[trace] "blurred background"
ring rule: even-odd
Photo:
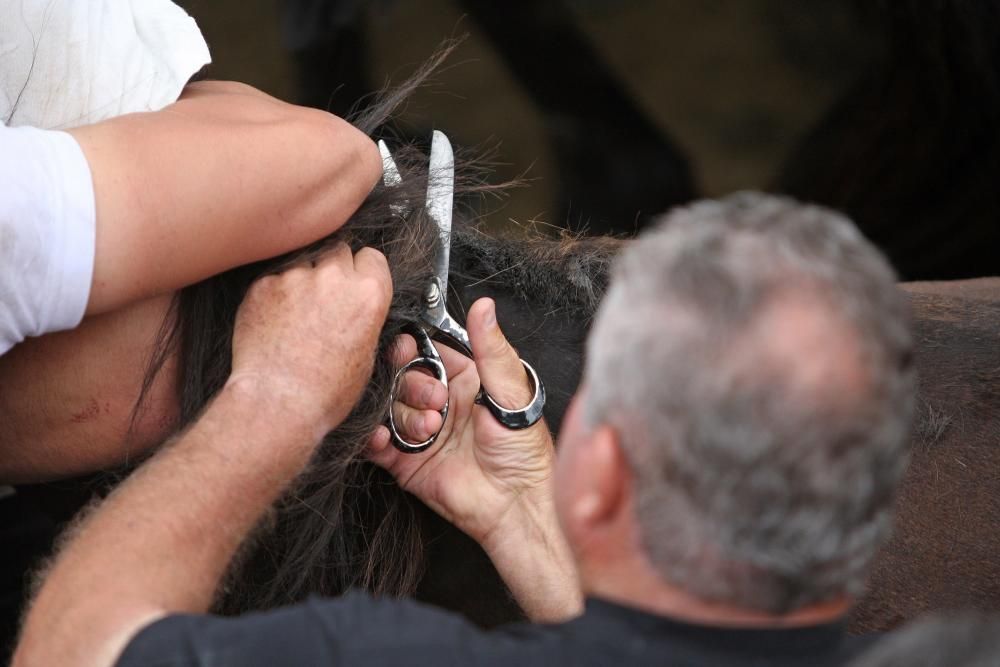
[[[494,229],[552,225],[590,233],[634,234],[659,213],[699,197],[712,197],[747,188],[783,192],[845,211],[886,252],[906,279],[941,279],[1000,274],[1000,11],[996,0],[506,0],[180,0],[204,31],[215,58],[207,76],[245,81],[279,97],[345,114],[368,94],[413,72],[446,38],[469,35],[430,84],[413,97],[399,120],[405,132],[419,137],[438,127],[463,147],[499,145],[497,180],[526,175],[532,182],[492,209],[484,222]]]

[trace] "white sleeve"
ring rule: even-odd
[[[91,172],[81,149],[73,137],[66,133],[25,127],[11,128],[0,125],[0,356],[26,337],[76,327],[82,320],[89,297],[94,265],[96,214]]]

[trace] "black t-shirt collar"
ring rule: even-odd
[[[829,655],[838,651],[846,636],[846,625],[844,621],[822,624],[792,627],[760,628],[714,626],[691,623],[653,614],[642,610],[599,598],[587,598],[585,614],[570,623],[574,633],[579,632],[591,637],[598,635],[620,636],[620,630],[626,630],[626,634],[640,635],[650,643],[684,644],[717,652],[733,652],[743,656],[762,655],[781,657]]]

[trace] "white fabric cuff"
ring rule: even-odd
[[[82,150],[73,137],[67,133],[29,128],[8,128],[0,126],[0,183],[3,189],[0,199],[0,355],[27,337],[76,327],[86,312],[93,275],[96,238],[96,206],[91,172]]]
[[[61,210],[55,212],[55,227],[52,243],[53,275],[51,285],[52,293],[45,319],[48,332],[75,328],[83,319],[89,299],[94,270],[96,243],[96,208],[92,174],[82,150],[74,138],[66,132],[51,132],[52,150],[59,154],[52,164],[58,172],[50,183],[62,185]]]

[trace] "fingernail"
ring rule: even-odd
[[[485,328],[490,329],[494,328],[497,324],[495,304],[492,300],[490,300],[488,310],[484,317],[483,322]]]

